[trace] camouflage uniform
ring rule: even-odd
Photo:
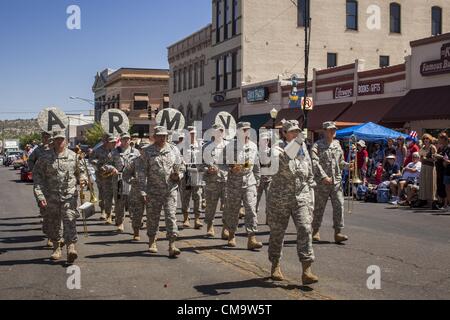
[[[95,166],[96,176],[96,180],[99,192],[99,196],[101,203],[101,208],[104,209],[106,214],[110,216],[112,212],[113,200],[114,196],[113,192],[113,188],[114,182],[118,180],[114,177],[108,177],[104,178],[101,174],[101,168],[106,165],[113,165],[113,161],[111,151],[107,150],[105,146],[103,145],[93,152],[90,158],[91,164]]]
[[[272,180],[272,176],[266,175],[262,175],[261,178],[260,183],[257,190],[257,203],[256,207],[257,213],[259,210],[259,206],[262,195],[265,191],[266,200],[269,192],[270,186]],[[269,158],[270,156],[270,147],[263,151],[266,153]],[[269,166],[271,165],[261,165],[261,169]]]
[[[167,142],[161,150],[154,144],[142,150],[141,154],[143,165],[143,170],[138,170],[139,184],[142,197],[148,197],[147,210],[147,234],[150,238],[154,238],[157,234],[161,212],[164,209],[167,237],[173,239],[178,237],[178,230],[176,216],[178,182],[170,180],[170,176],[173,172],[177,172],[181,180],[185,171],[185,167],[178,148]]]
[[[225,156],[227,156],[228,148],[234,145],[234,151],[237,151],[237,155],[238,163],[242,163],[242,167],[246,161],[249,165],[248,169],[243,167],[241,171],[237,173],[233,173],[231,169],[233,165],[228,166],[229,169],[227,177],[226,192],[226,201],[225,210],[223,214],[226,228],[232,233],[236,232],[239,221],[239,211],[241,207],[241,202],[243,202],[245,210],[245,225],[248,236],[254,236],[257,231],[258,224],[256,211],[257,193],[257,188],[260,178],[260,166],[257,151],[257,145],[250,141],[242,146],[242,150],[238,150],[238,142],[228,144],[225,150]]]
[[[324,212],[328,200],[330,197],[333,209],[333,216],[334,228],[337,232],[344,228],[344,200],[342,182],[342,170],[347,164],[344,160],[343,152],[339,142],[335,139],[330,145],[324,140],[320,140],[312,147],[312,159],[314,174],[317,185],[315,192],[315,205],[313,225],[313,230],[319,230],[321,226]],[[330,177],[333,181],[332,185],[324,185],[323,180]]]
[[[40,158],[44,156],[50,152],[50,146],[41,144],[32,152],[28,160],[28,167],[31,172],[33,172],[34,167],[36,163]],[[42,217],[42,228],[44,235],[48,236],[48,218],[46,212],[46,210],[42,208],[39,208],[40,212],[40,214]],[[62,237],[62,232],[61,235]]]
[[[125,195],[123,187],[127,187],[123,183],[122,177],[120,177],[115,179],[114,188],[115,214],[115,221],[117,226],[119,226],[123,223],[125,212],[126,207],[128,207],[129,201],[130,189]],[[123,151],[120,147],[113,150],[111,154],[114,167],[118,170],[120,175],[121,175],[126,167],[130,164],[132,160],[140,156],[139,150],[131,147]],[[119,185],[121,186],[121,190],[119,190]]]
[[[191,181],[191,175],[195,175],[199,174],[199,169],[198,171],[197,165],[201,163],[197,160],[201,160],[201,147],[199,147],[198,142],[194,144],[190,144],[189,148],[186,153],[187,153],[184,159],[189,161],[186,161],[186,175],[182,180],[180,184],[181,189],[182,209],[183,213],[189,213],[189,206],[191,198],[192,198],[194,206],[193,208],[193,212],[196,218],[200,217],[202,190],[201,183]]]
[[[218,144],[211,142],[204,146],[204,152],[210,152],[212,163],[205,163],[201,170],[204,171],[205,189],[206,206],[205,215],[205,223],[209,224],[213,223],[216,212],[219,199],[223,199],[225,193],[228,170],[227,166],[223,162],[223,153],[227,143],[224,141]],[[218,170],[218,174],[211,174],[206,171],[212,166],[216,167]]]
[[[61,220],[63,224],[63,236],[66,244],[77,243],[76,219],[81,216],[77,209],[78,192],[77,187],[77,180],[87,180],[83,167],[78,164],[78,158],[76,154],[70,150],[66,149],[62,154],[58,155],[52,150],[47,153],[37,161],[33,171],[34,177],[34,193],[38,203],[45,200],[47,202],[46,213],[48,217],[48,236],[55,244],[61,240]]]
[[[131,160],[129,164],[124,168],[123,175],[123,180],[127,183],[131,185],[131,188],[129,198],[129,210],[132,220],[132,224],[133,230],[139,230],[142,224],[143,215],[145,210],[145,204],[142,196],[140,192],[138,177],[138,172],[143,171],[143,163],[141,157],[138,157]]]
[[[291,158],[285,153],[281,153],[278,160],[279,165],[278,172],[273,176],[267,201],[268,213],[268,223],[270,228],[269,251],[269,260],[273,263],[279,261],[282,255],[282,250],[285,233],[289,222],[290,217],[292,217],[297,230],[297,251],[300,262],[313,262],[315,258],[312,246],[312,230],[311,226],[312,218],[312,208],[311,204],[314,184],[311,160],[304,143],[295,158]],[[283,142],[278,148],[284,149],[287,145]]]

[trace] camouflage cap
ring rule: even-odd
[[[289,121],[284,120],[283,122],[282,120],[283,126],[283,131],[286,132],[297,131],[301,131],[300,127],[299,126],[299,122],[296,120],[287,120]]]
[[[115,136],[110,134],[109,136],[108,134],[107,141],[108,143],[112,143],[117,141],[117,140]]]
[[[162,126],[156,126],[155,129],[155,135],[158,136],[167,136],[168,134],[167,128],[166,128]]]
[[[251,125],[250,122],[239,122],[237,125],[237,129],[251,129]]]
[[[327,121],[329,122],[324,122],[323,125],[323,129],[325,130],[329,130],[333,129],[337,130],[338,129],[335,122],[331,121]]]
[[[134,139],[139,138],[139,134],[138,133],[134,133],[130,136]]]
[[[225,127],[221,124],[215,123],[217,124],[215,124],[211,127],[215,130],[220,130],[224,131],[225,129]]]
[[[54,133],[53,131],[52,138],[52,139],[56,139],[61,138],[65,139],[66,137],[66,132],[64,131],[55,131]]]
[[[128,139],[126,138],[130,139],[131,137],[131,135],[127,132],[123,133],[120,135],[121,140],[122,139]]]

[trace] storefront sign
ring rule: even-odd
[[[268,99],[269,95],[269,91],[268,88],[262,87],[259,88],[247,90],[247,102],[251,103],[264,101]]]
[[[383,94],[384,92],[384,83],[382,82],[368,82],[364,83],[360,83],[358,87],[358,95],[361,96],[368,95]]]
[[[224,101],[225,100],[225,96],[223,95],[215,95],[214,98],[213,98],[216,103],[219,103]]]
[[[346,98],[353,97],[353,85],[349,85],[345,86],[339,86],[334,89],[334,99],[342,99]]]
[[[448,73],[450,73],[450,43],[449,43],[442,45],[441,52],[441,59],[422,63],[421,66],[421,75],[424,76],[430,76]]]
[[[384,94],[384,83],[380,81],[372,81],[370,82],[360,82],[358,86],[358,96],[373,95]],[[354,90],[353,85],[349,84],[351,85],[339,86],[334,89],[334,99],[340,99],[349,98],[354,96]]]

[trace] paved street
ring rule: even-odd
[[[222,240],[208,240],[203,237],[205,231],[183,230],[178,244],[183,253],[177,260],[167,258],[168,243],[164,237],[163,219],[161,226],[161,239],[158,243],[160,254],[154,255],[147,253],[146,237],[143,230],[141,243],[131,243],[131,228],[127,219],[126,233],[117,235],[113,227],[105,225],[94,218],[89,221],[89,238],[81,234],[78,248],[80,257],[76,264],[81,268],[81,290],[68,290],[66,286],[67,275],[64,263],[53,263],[49,261],[50,250],[44,248],[45,240],[41,232],[40,221],[32,192],[32,185],[18,182],[19,177],[16,171],[0,167],[0,299],[259,299],[450,299],[450,215],[433,212],[397,209],[384,205],[355,203],[355,214],[346,217],[347,231],[351,241],[344,245],[337,245],[327,241],[332,239],[331,213],[328,207],[322,233],[324,242],[314,245],[317,261],[313,266],[314,270],[320,277],[320,283],[309,288],[300,286],[300,265],[296,254],[295,235],[293,224],[288,227],[282,265],[287,281],[276,284],[269,280],[270,264],[267,259],[268,227],[261,224],[259,236],[266,246],[258,254],[244,250],[246,239],[241,226],[238,236],[238,249],[227,249]],[[372,265],[381,267],[381,290],[367,290],[367,268]],[[220,232],[221,215],[217,215],[215,231]],[[261,214],[260,223],[265,221],[265,217]],[[81,220],[78,231],[83,231]]]

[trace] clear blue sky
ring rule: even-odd
[[[70,95],[93,99],[91,88],[96,72],[108,67],[114,69],[122,67],[168,68],[166,47],[211,22],[211,0],[0,0],[0,119],[34,118],[44,106],[58,106],[67,111],[90,109],[90,105],[84,102],[69,100]],[[66,12],[67,7],[72,4],[81,7],[81,30],[67,30],[66,21],[69,16]]]

